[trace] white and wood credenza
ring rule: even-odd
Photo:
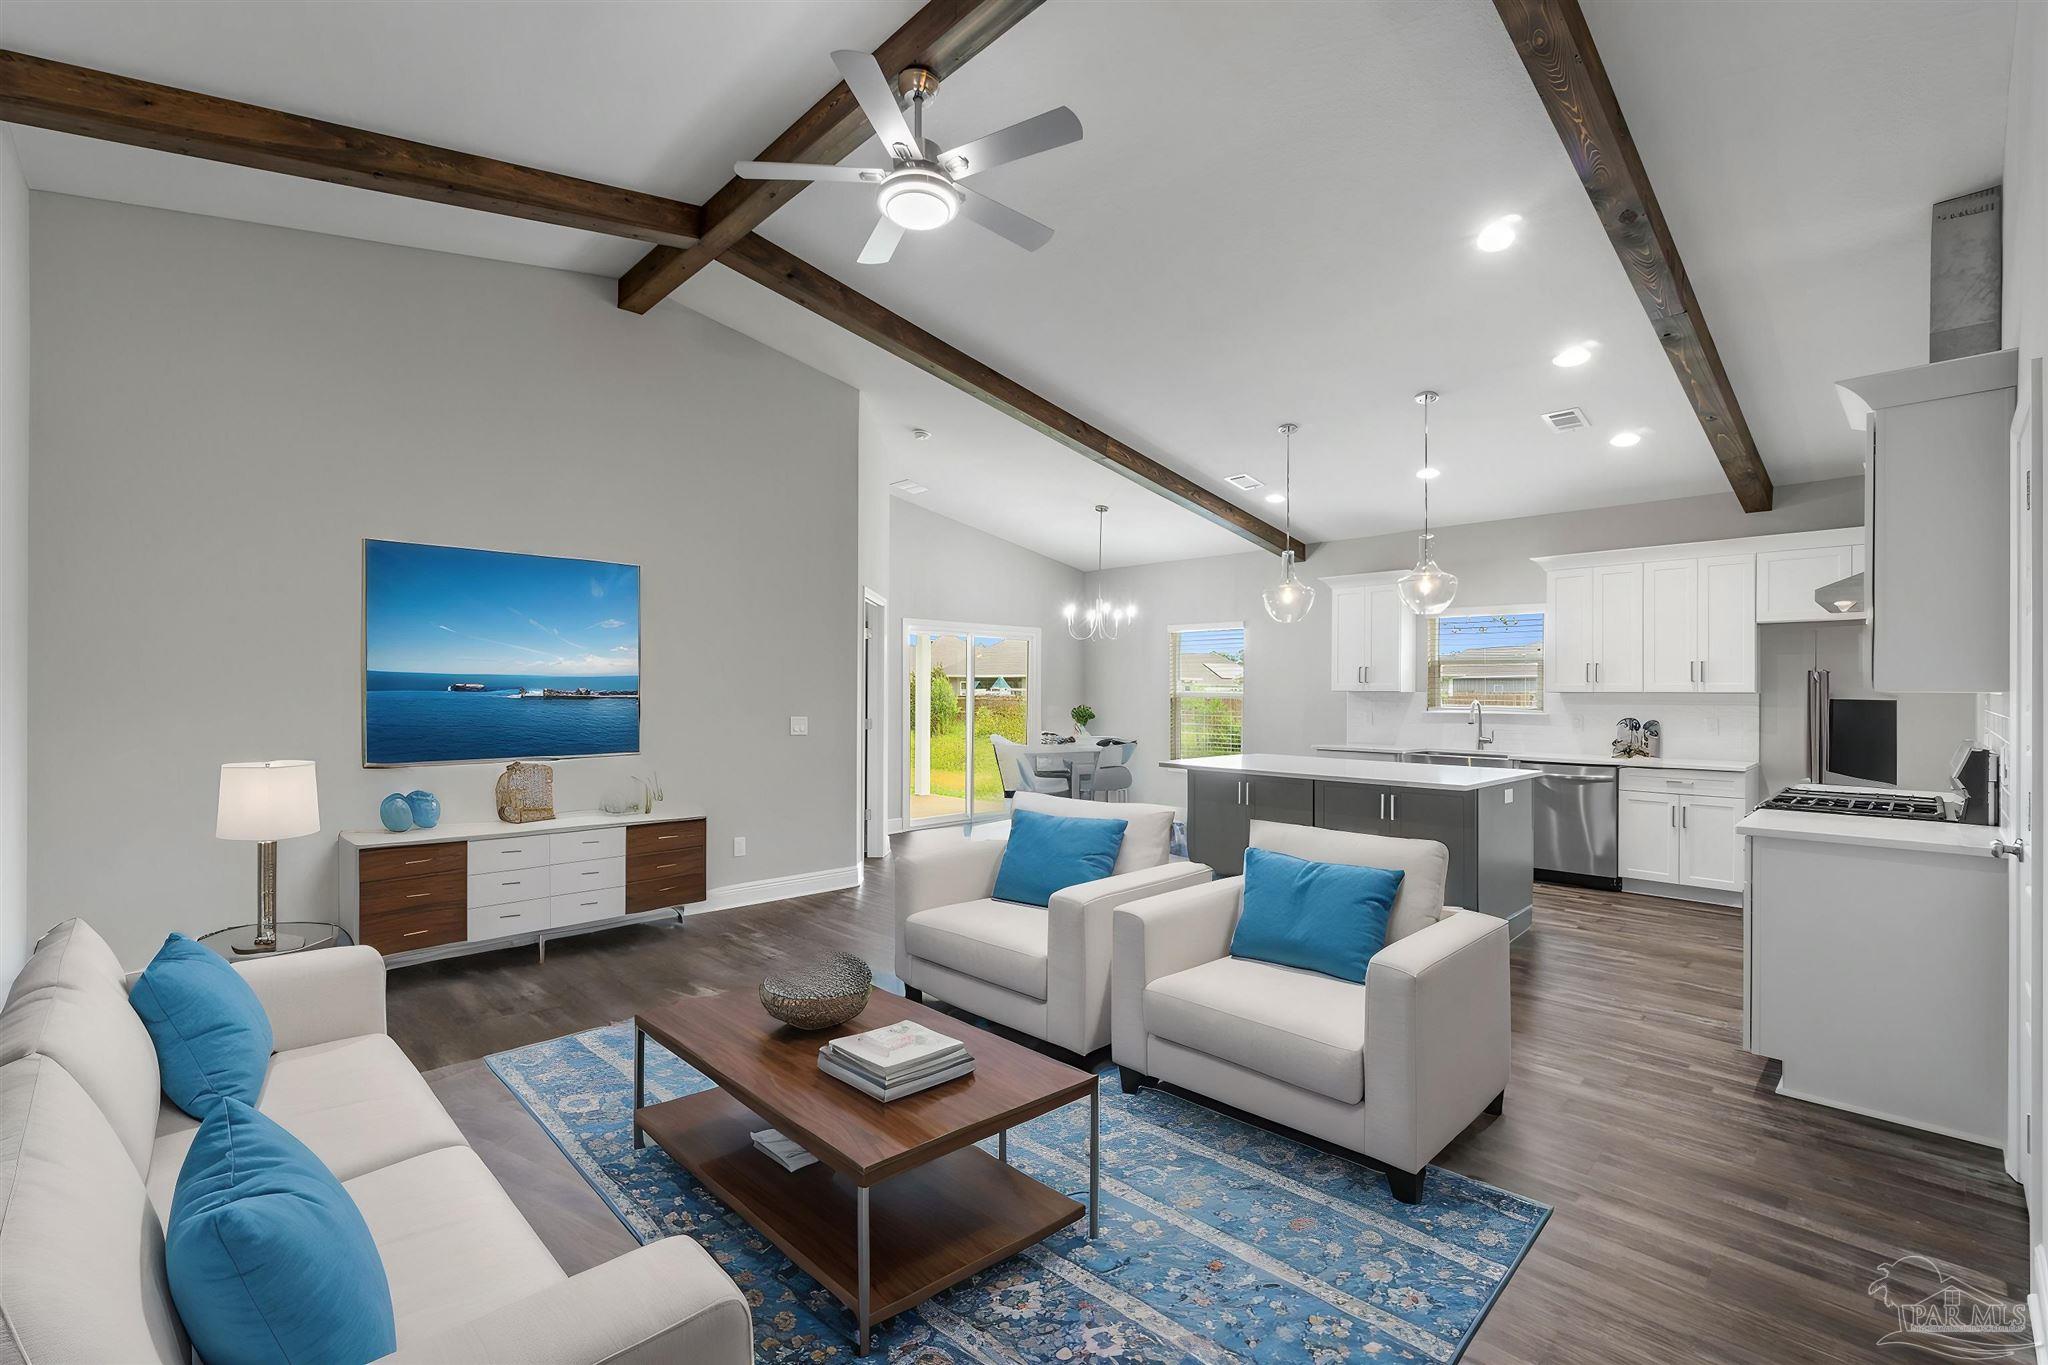
[[[647,912],[674,911],[706,899],[706,830],[704,812],[678,804],[648,814],[566,813],[554,819],[515,825],[495,821],[454,823],[396,833],[381,829],[344,831],[340,836],[339,881],[340,923],[357,939],[393,960],[392,965],[525,942],[538,943],[544,958],[546,939],[624,924]]]

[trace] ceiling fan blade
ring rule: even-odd
[[[858,262],[862,264],[876,264],[888,262],[905,232],[904,228],[884,216],[878,220],[876,226],[859,255]]]
[[[735,174],[744,179],[763,181],[785,180],[792,181],[850,182],[880,183],[886,172],[863,167],[800,163],[743,161],[735,163]]]
[[[855,50],[842,50],[832,53],[834,63],[883,146],[893,158],[910,155],[917,144],[890,83],[871,54]]]
[[[942,152],[937,159],[956,180],[985,170],[1079,141],[1083,135],[1081,123],[1071,109],[1063,106]]]
[[[1051,240],[1055,229],[964,186],[956,186],[962,198],[961,212],[971,220],[1028,251],[1035,251]]]

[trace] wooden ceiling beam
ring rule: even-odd
[[[1498,13],[1513,42],[1737,498],[1747,513],[1771,509],[1774,488],[1744,417],[1593,39],[1578,0],[1493,0]]]
[[[705,204],[702,239],[688,248],[657,247],[631,268],[619,281],[618,300],[620,308],[643,314],[762,224],[778,207],[806,188],[806,182],[746,180],[734,177]],[[873,53],[892,86],[905,67],[925,66],[943,80],[1036,8],[1042,0],[930,0]],[[837,164],[874,134],[844,81],[839,83],[757,156],[754,160]]]
[[[1276,554],[1288,543],[1282,530],[1111,436],[755,233],[745,235],[722,255],[719,262],[811,312],[847,330],[1170,501]],[[1294,540],[1297,559],[1306,560],[1308,547]]]
[[[653,243],[672,249],[695,244],[702,212],[696,205],[15,52],[0,50],[0,121],[9,122]]]

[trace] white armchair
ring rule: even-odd
[[[1112,917],[1119,905],[1210,881],[1207,865],[1168,861],[1173,808],[1130,803],[1108,808],[1101,804],[1020,791],[1014,809],[1085,818],[1126,820],[1128,828],[1110,877],[1058,891],[1044,908],[992,899],[1006,842],[968,838],[902,855],[896,862],[895,970],[915,1000],[927,992],[972,1013],[1085,1056],[1109,1045]]]
[[[1111,1048],[1127,1093],[1158,1079],[1361,1153],[1386,1170],[1395,1197],[1416,1203],[1427,1163],[1482,1112],[1500,1114],[1510,1067],[1509,930],[1505,920],[1442,905],[1449,854],[1442,844],[1254,821],[1251,845],[1317,861],[1400,869],[1405,874],[1389,921],[1387,945],[1371,959],[1363,985],[1308,971],[1228,956],[1244,893],[1241,875],[1124,904],[1115,913]]]

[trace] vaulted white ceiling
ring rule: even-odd
[[[1059,230],[1046,249],[1027,254],[965,223],[911,239],[881,268],[853,262],[874,217],[866,191],[820,185],[776,213],[763,234],[1145,451],[1277,520],[1281,510],[1220,483],[1240,471],[1279,482],[1278,421],[1295,420],[1297,529],[1311,541],[1403,529],[1419,519],[1417,388],[1437,388],[1435,515],[1448,524],[1726,490],[1726,485],[1490,3],[1210,3],[1177,7],[1050,0],[951,79],[930,111],[929,132],[948,145],[1064,102],[1087,128],[1083,143],[988,173],[976,186]],[[1586,0],[1592,26],[1767,465],[1780,484],[1856,472],[1859,450],[1832,397],[1833,379],[1925,360],[1928,206],[2000,178],[2012,0],[1716,6]],[[0,12],[0,45],[701,202],[833,82],[832,48],[874,46],[915,8],[910,1],[650,4],[9,3]],[[1112,564],[1244,550],[1244,543],[728,273],[710,269],[664,306],[692,306],[863,388],[888,474],[929,485],[922,504],[1080,566],[1094,563],[1093,502],[1112,503]],[[616,276],[641,253],[635,243],[26,129],[14,131],[31,186]],[[1477,228],[1502,213],[1522,214],[1522,240],[1498,255],[1472,249]],[[1582,406],[1593,429],[1559,436],[1538,415]],[[1571,341],[1598,342],[1591,365],[1558,370],[1549,356]],[[1604,440],[1626,426],[1645,438],[1626,452]]]

